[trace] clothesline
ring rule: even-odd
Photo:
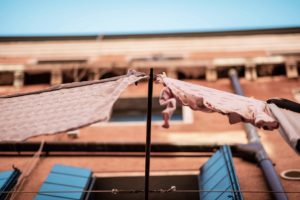
[[[195,189],[189,190],[181,189],[177,190],[175,186],[170,187],[172,188],[166,189],[149,190],[150,193],[173,193],[171,192],[178,193],[186,193],[213,192],[218,192],[216,193],[223,192],[241,193],[264,194],[262,193],[269,194],[277,193],[294,194],[300,194],[300,191],[280,191],[260,190],[199,190]],[[57,191],[53,190],[45,191],[41,192],[37,191],[1,191],[1,193],[9,194],[10,193],[24,193],[22,194],[28,193],[26,194],[35,193],[39,193],[43,194],[50,193],[98,193],[111,193],[117,195],[115,194],[128,193],[142,193],[146,192],[144,190],[130,189],[119,189],[113,188],[115,189],[107,190],[61,190]]]
[[[78,82],[54,86],[47,89],[28,93],[19,94],[4,96],[0,97],[0,107],[1,111],[0,120],[0,131],[7,133],[0,136],[0,141],[19,140],[23,140],[37,135],[64,132],[87,126],[100,121],[107,121],[114,102],[118,99],[120,95],[127,87],[127,86],[140,80],[150,78],[143,73],[130,70],[126,75],[95,81]],[[169,127],[169,120],[176,107],[176,101],[183,105],[188,106],[192,109],[207,112],[217,112],[227,115],[230,123],[245,122],[249,122],[258,127],[270,130],[278,128],[278,122],[273,116],[266,102],[251,98],[245,97],[222,91],[170,78],[162,74],[158,74],[154,77],[157,81],[165,86],[160,95],[160,104],[168,107],[162,113],[165,121],[164,127]],[[22,134],[19,133],[22,129]]]

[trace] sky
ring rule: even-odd
[[[300,0],[179,0],[102,0],[0,0],[0,36],[35,36],[76,35],[128,34],[157,33],[188,32],[196,32],[238,30],[291,27],[300,27]]]

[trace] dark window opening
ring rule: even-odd
[[[187,76],[185,75],[186,74],[180,71],[178,71],[177,74],[178,79],[181,80],[187,79]]]
[[[12,72],[1,72],[0,75],[0,85],[13,85],[14,79],[14,73]]]
[[[285,66],[284,64],[276,64],[274,65],[261,65],[257,66],[257,73],[259,77],[268,76],[277,76],[286,75],[286,71]]]
[[[28,85],[45,84],[50,84],[51,77],[51,73],[49,72],[25,72],[24,77],[24,85]]]
[[[273,72],[272,71],[272,76],[275,76],[286,75],[286,69],[284,64],[276,64],[278,65],[274,65]]]
[[[245,75],[245,67],[243,66],[239,66],[237,67],[217,67],[217,75],[218,79],[221,78],[226,78],[230,77],[228,75],[230,69],[234,69],[238,72],[238,76],[240,77],[244,77]]]
[[[171,176],[150,176],[150,190],[168,189],[172,186],[176,186],[176,190],[198,190],[198,175],[173,175]],[[93,190],[111,190],[112,188],[116,188],[120,190],[133,190],[131,189],[140,190],[144,190],[144,176],[139,176],[137,177],[97,177],[94,185]],[[112,200],[137,200],[144,199],[144,193],[120,193],[115,195],[110,193],[90,193],[89,200],[99,199]],[[199,200],[199,193],[175,193],[172,192],[168,193],[149,193],[149,199],[162,200],[181,200],[185,199],[192,200]]]
[[[199,80],[206,80],[206,74],[204,73],[202,73],[198,75],[197,78]]]
[[[196,68],[198,69],[192,68],[186,68],[186,70],[184,71],[180,71],[182,70],[177,71],[177,76],[179,80],[189,79],[198,80],[205,80],[206,75],[205,74],[205,67],[201,67],[203,68]]]
[[[88,69],[84,68],[81,68],[77,69],[73,69],[67,70],[63,70],[63,76],[62,74],[63,83],[79,82],[82,81],[88,81],[89,76],[88,78],[89,73]]]
[[[109,72],[107,72],[103,74],[100,78],[100,79],[104,79],[113,77],[120,76],[116,73],[111,71]]]
[[[112,115],[110,121],[113,122],[131,122],[146,121],[147,111],[147,98],[120,98],[122,99],[118,99],[113,108],[113,110]],[[158,96],[153,99],[152,106],[152,121],[159,121],[163,120],[163,119],[161,114],[162,108],[159,104]],[[183,120],[182,110],[181,106],[177,105],[177,108],[174,113],[171,119],[172,120],[179,121]]]
[[[70,70],[64,70],[62,73],[62,82],[65,83],[70,83],[74,81],[72,71]]]

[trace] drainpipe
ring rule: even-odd
[[[247,137],[248,140],[248,144],[244,145],[239,145],[238,149],[241,151],[245,151],[249,154],[253,154],[263,173],[270,189],[273,191],[276,191],[276,193],[273,193],[274,198],[278,200],[287,200],[288,198],[286,194],[282,184],[276,172],[272,162],[266,152],[261,142],[258,134],[256,128],[252,125],[248,123],[244,123],[244,127]],[[243,96],[244,96],[243,90],[242,90],[237,73],[235,69],[231,69],[229,72],[229,77],[231,81],[231,84],[236,94]]]

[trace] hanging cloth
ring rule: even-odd
[[[271,99],[267,101],[270,109],[272,113],[278,121],[280,123],[279,127],[279,131],[281,135],[288,144],[299,154],[300,154],[300,123],[299,125],[300,119],[300,104],[295,103],[285,99]]]
[[[129,85],[147,77],[142,73],[136,72],[130,70],[127,75],[94,81],[80,82],[58,85],[45,90],[33,92],[0,97],[0,141],[21,141],[31,137],[43,134],[51,134],[64,132],[90,125],[97,122],[108,121],[113,105],[120,95]]]
[[[163,127],[168,128],[169,126],[169,120],[176,108],[176,101],[185,106],[189,106],[192,110],[198,110],[206,112],[217,112],[228,116],[230,124],[241,122],[248,122],[259,128],[262,128],[268,130],[272,130],[278,127],[278,123],[271,114],[265,102],[251,98],[246,97],[210,88],[181,81],[166,77],[165,75],[157,75],[157,81],[165,86],[162,90],[159,101],[161,105],[165,105],[166,109],[162,112],[164,120]]]

